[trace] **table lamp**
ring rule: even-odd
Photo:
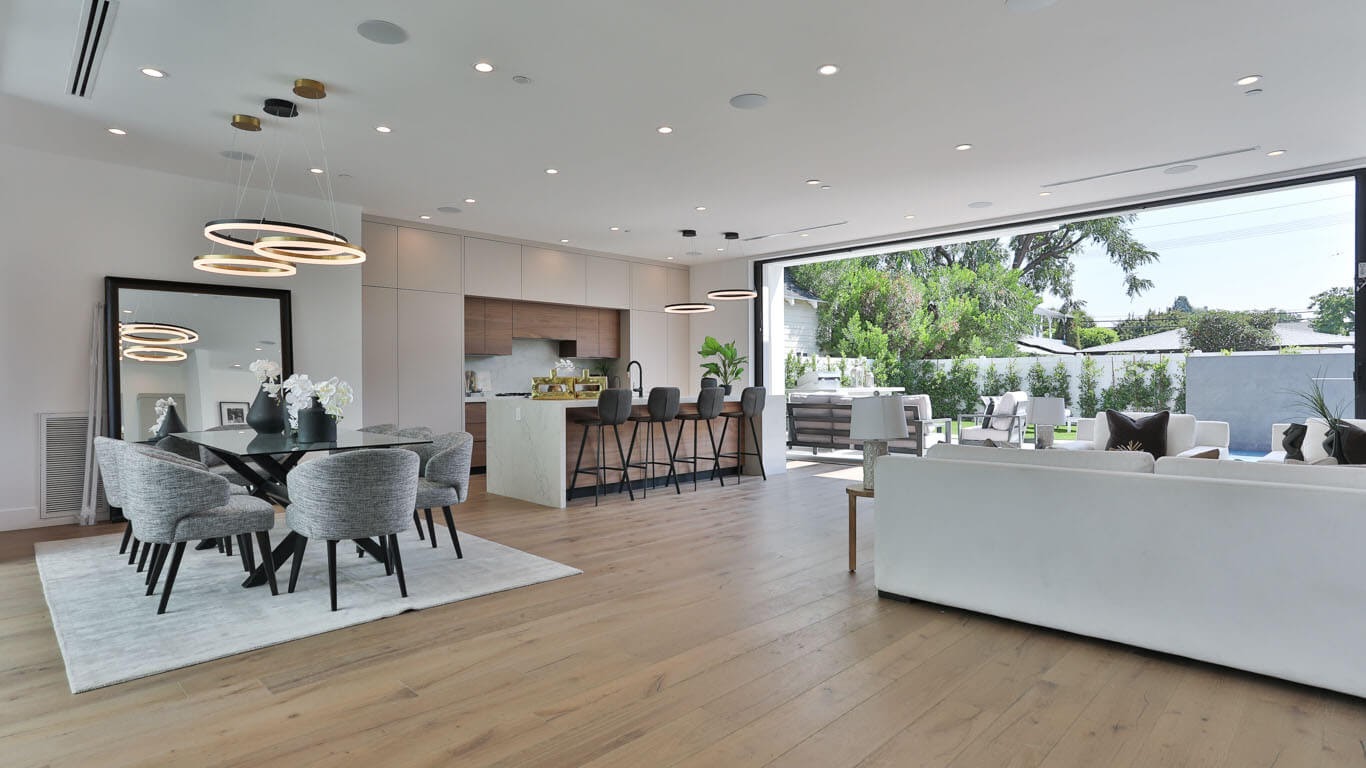
[[[1027,423],[1035,425],[1035,448],[1049,448],[1053,446],[1054,430],[1055,426],[1063,423],[1065,419],[1065,400],[1057,397],[1031,397],[1027,404]]]
[[[888,440],[903,439],[909,436],[904,407],[900,395],[877,396],[853,398],[850,431],[850,437],[863,443],[864,488],[871,491],[874,487],[874,467],[877,457],[888,454]]]

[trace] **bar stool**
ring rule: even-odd
[[[608,471],[621,472],[621,482],[626,484],[630,499],[635,500],[628,476],[628,454],[623,452],[618,427],[627,421],[631,411],[632,392],[626,389],[609,389],[600,392],[595,416],[575,417],[575,423],[582,425],[583,432],[568,495],[572,497],[580,474],[593,474],[595,478],[595,507],[599,504],[600,495],[607,484],[606,475]],[[606,461],[605,429],[612,426],[621,462],[620,466],[607,466]],[[597,429],[597,441],[595,466],[586,468],[581,465],[589,431],[592,427]]]
[[[712,427],[712,421],[719,416],[724,404],[724,391],[718,387],[707,387],[700,390],[697,401],[697,411],[693,413],[680,413],[676,417],[679,422],[678,432],[675,438],[673,451],[675,463],[691,464],[695,491],[698,487],[699,464],[703,457],[698,456],[698,432],[700,423],[705,422],[707,427],[712,450],[712,474],[724,487],[724,478],[720,471],[720,458],[717,444]],[[678,457],[678,450],[687,422],[692,422],[692,453],[690,458]]]
[[[657,479],[653,467],[660,466],[667,467],[666,485],[671,477],[677,493],[681,494],[675,466],[675,452],[668,438],[667,425],[678,416],[680,404],[680,390],[676,387],[655,387],[650,390],[647,406],[647,414],[629,417],[633,423],[630,445],[627,452],[627,467],[642,469],[646,475],[643,487],[643,497],[646,489]],[[646,425],[646,442],[643,461],[637,463],[630,463],[639,428],[642,423]],[[658,460],[654,437],[654,426],[659,423],[664,440],[668,461]]]
[[[737,434],[737,451],[720,453],[720,457],[737,459],[737,481],[738,485],[744,456],[752,456],[758,459],[762,477],[766,482],[766,472],[763,465],[760,439],[755,420],[762,412],[766,398],[766,389],[762,387],[746,387],[741,394],[741,412],[724,412],[720,414],[724,420],[721,441],[723,445],[730,420],[743,419],[747,421],[754,441],[754,451],[743,450],[738,447],[743,441],[743,423],[736,428],[742,431]]]

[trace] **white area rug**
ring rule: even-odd
[[[329,611],[325,542],[309,541],[295,594],[287,594],[288,563],[278,571],[280,595],[271,597],[268,586],[246,589],[240,586],[246,576],[239,557],[187,547],[166,614],[156,615],[161,589],[152,597],[145,596],[144,578],[117,553],[119,534],[36,544],[36,561],[73,694],[387,617],[583,573],[577,569],[462,532],[460,536],[464,558],[456,560],[446,528],[437,527],[438,549],[418,539],[411,528],[399,536],[409,597],[401,599],[396,577],[386,576],[383,566],[370,557],[358,558],[350,541],[338,544],[338,612]],[[277,545],[288,530],[277,524],[271,542]]]

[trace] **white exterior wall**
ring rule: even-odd
[[[813,356],[818,354],[817,341],[818,312],[816,307],[805,301],[786,302],[784,317],[784,356],[792,352]]]

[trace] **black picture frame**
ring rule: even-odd
[[[232,401],[219,401],[219,426],[246,426],[246,416],[250,406],[248,402]]]
[[[122,423],[121,402],[121,379],[119,361],[119,290],[130,289],[270,299],[277,301],[279,309],[280,339],[280,362],[285,379],[293,373],[292,317],[291,294],[289,290],[201,283],[196,283],[107,276],[105,280],[105,323],[106,419],[103,432],[106,436],[118,438],[118,426]]]

